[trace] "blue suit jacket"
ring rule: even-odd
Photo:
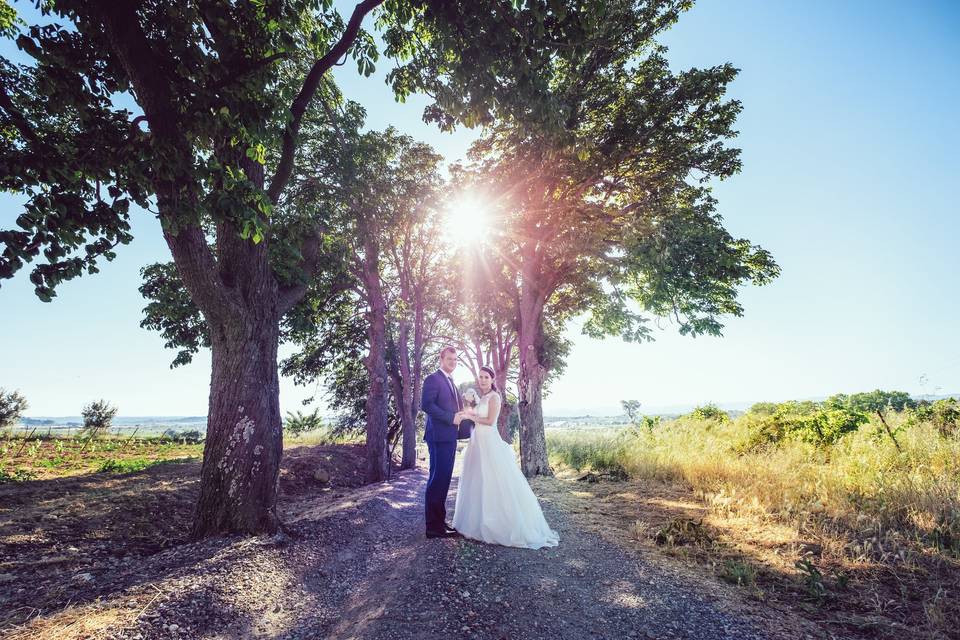
[[[426,378],[423,385],[421,407],[427,416],[424,436],[424,440],[428,442],[455,442],[457,438],[458,427],[453,422],[455,415],[460,409],[457,396],[452,392],[443,372],[438,370]]]

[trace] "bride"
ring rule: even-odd
[[[550,528],[543,515],[540,505],[515,460],[513,448],[502,439],[497,428],[497,420],[502,404],[494,382],[495,373],[491,368],[485,366],[480,369],[478,381],[481,396],[476,408],[465,411],[464,415],[475,422],[464,457],[455,504],[453,527],[464,536],[490,543],[535,549],[558,545],[558,534]]]

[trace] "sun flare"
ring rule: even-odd
[[[454,199],[447,209],[444,222],[444,234],[449,242],[457,246],[465,246],[469,244],[481,242],[489,230],[490,226],[490,211],[483,201],[474,194],[464,194]]]

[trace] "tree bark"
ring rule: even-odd
[[[363,231],[364,240],[363,274],[368,301],[368,337],[370,350],[365,362],[369,378],[369,384],[366,405],[366,447],[367,467],[366,478],[368,482],[379,482],[387,479],[389,475],[388,420],[388,383],[386,363],[386,305],[380,281],[379,247],[372,233]]]
[[[282,444],[277,355],[279,328],[276,310],[276,286],[261,292],[263,296],[249,315],[236,316],[229,322],[211,322],[212,370],[207,431],[201,475],[200,495],[196,508],[192,534],[196,538],[226,533],[273,533],[280,527],[276,511],[276,495]]]
[[[532,287],[524,282],[520,303],[519,361],[520,367],[518,384],[520,420],[520,447],[521,469],[528,478],[537,475],[553,475],[548,463],[542,408],[542,390],[547,371],[541,363],[540,356],[543,346],[543,301],[531,291]]]
[[[402,450],[401,469],[412,469],[416,467],[416,414],[414,406],[413,379],[413,373],[410,366],[409,350],[409,321],[401,320],[399,324],[398,354],[401,374],[400,396],[398,400],[398,406],[401,418],[402,430]]]
[[[502,398],[502,407],[497,423],[498,431],[502,439],[509,444],[512,444],[512,438],[509,431],[509,421],[514,405],[510,403],[507,399],[505,390],[507,377],[506,372],[498,372],[496,382]]]
[[[78,10],[93,25],[101,25],[119,64],[124,68],[149,125],[151,142],[163,160],[153,178],[164,235],[183,283],[210,328],[213,364],[200,492],[192,532],[195,537],[226,533],[258,533],[275,531],[279,526],[275,502],[282,446],[277,354],[280,316],[301,298],[306,288],[296,287],[280,296],[277,282],[269,263],[268,238],[258,244],[240,238],[232,214],[214,217],[217,222],[217,255],[210,251],[199,216],[195,214],[202,189],[194,168],[194,149],[207,143],[186,138],[181,107],[172,88],[177,61],[148,39],[141,24],[139,3],[98,0],[81,4]],[[361,20],[383,0],[363,0],[355,8],[342,37],[312,68],[291,108],[292,120],[284,133],[282,156],[268,195],[276,203],[292,172],[300,119],[312,100],[323,74],[346,52],[358,36]],[[239,162],[248,177],[262,189],[264,185],[263,166],[242,157]],[[315,237],[303,250],[308,273],[315,269]],[[230,74],[230,56],[221,56],[223,67]]]

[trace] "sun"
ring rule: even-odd
[[[443,225],[444,235],[449,242],[456,246],[464,246],[468,244],[481,242],[490,229],[490,209],[476,194],[467,193],[455,197],[450,203],[445,213]]]

